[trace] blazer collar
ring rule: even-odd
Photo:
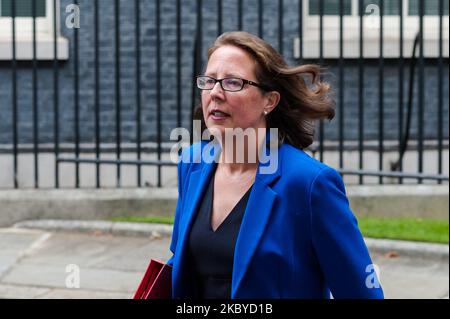
[[[262,236],[271,214],[273,205],[278,195],[270,186],[279,178],[281,169],[281,146],[273,155],[273,149],[270,156],[275,156],[277,161],[277,166],[275,171],[270,174],[265,174],[263,169],[264,165],[260,161],[255,179],[246,208],[236,243],[233,265],[232,288],[231,298],[235,298],[239,291],[239,288],[252,258]],[[198,170],[190,172],[189,183],[185,197],[185,201],[182,215],[179,224],[180,233],[174,261],[174,269],[183,270],[182,263],[186,262],[186,253],[187,239],[194,219],[195,213],[198,209],[200,201],[217,163],[204,163]],[[175,280],[175,284],[174,288],[182,295],[183,280]],[[269,150],[269,142],[270,136],[267,134],[266,139],[265,147],[266,155]],[[175,277],[181,275],[176,270]]]

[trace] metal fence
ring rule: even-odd
[[[435,11],[437,53],[432,58],[425,55],[424,27],[427,22],[426,1],[370,1],[380,10],[375,22],[379,24],[378,45],[378,55],[368,58],[365,53],[365,24],[368,2],[364,0],[352,1],[341,0],[295,1],[277,0],[278,11],[269,22],[277,27],[275,47],[284,55],[290,49],[285,46],[292,40],[295,46],[295,63],[314,62],[321,64],[334,63],[337,81],[336,90],[338,137],[334,144],[328,144],[323,122],[318,123],[317,140],[309,150],[315,156],[326,162],[328,153],[334,151],[337,155],[337,167],[344,176],[356,175],[359,183],[363,184],[368,176],[376,176],[379,183],[391,182],[403,183],[406,178],[421,183],[428,180],[438,183],[449,180],[445,171],[444,154],[448,149],[448,135],[444,135],[445,112],[448,108],[448,100],[444,96],[444,88],[448,86],[448,77],[444,78],[444,72],[448,67],[448,56],[444,56],[444,40],[444,25],[448,18],[448,1],[440,0],[436,2]],[[92,100],[95,110],[93,146],[91,150],[93,157],[83,157],[80,138],[80,82],[86,80],[79,75],[80,30],[75,27],[72,31],[71,46],[73,102],[74,136],[71,148],[72,156],[62,156],[60,111],[64,106],[59,94],[61,84],[58,38],[64,19],[53,18],[53,59],[46,63],[52,66],[53,143],[44,146],[39,143],[39,113],[38,102],[40,98],[37,72],[41,66],[38,56],[36,35],[39,1],[32,1],[28,9],[32,20],[32,56],[28,65],[18,59],[18,16],[20,1],[1,1],[3,14],[11,17],[10,22],[11,59],[0,64],[0,71],[7,70],[11,73],[11,104],[1,103],[0,113],[10,110],[11,118],[12,141],[2,148],[2,155],[12,157],[12,187],[21,189],[19,159],[20,155],[27,152],[32,154],[33,187],[40,188],[40,153],[49,152],[54,155],[54,176],[53,187],[61,188],[61,165],[69,163],[75,167],[73,187],[80,187],[80,165],[95,165],[95,187],[103,187],[100,172],[103,165],[115,165],[116,187],[122,187],[123,166],[136,166],[136,187],[143,187],[142,170],[145,165],[157,168],[155,186],[162,186],[161,167],[174,165],[171,161],[162,159],[166,151],[161,125],[164,108],[164,100],[161,94],[163,77],[161,67],[165,58],[162,53],[160,44],[163,38],[161,0],[150,0],[154,3],[155,57],[154,81],[156,89],[154,113],[157,134],[152,140],[144,139],[141,133],[143,124],[141,88],[142,78],[142,53],[140,41],[135,41],[132,53],[135,65],[135,83],[134,100],[136,136],[131,149],[135,155],[134,159],[123,158],[124,144],[122,137],[122,100],[123,90],[121,86],[121,16],[124,3],[117,0],[111,0],[114,14],[114,41],[110,42],[114,55],[114,93],[115,143],[108,149],[115,154],[115,158],[104,159],[100,130],[102,118],[100,112],[101,98],[100,75],[101,56],[100,51],[99,0],[93,0],[93,11],[82,14],[92,15],[94,37],[93,82],[95,94]],[[385,100],[384,83],[387,59],[397,74],[398,88],[398,132],[393,147],[396,159],[390,167],[386,167],[385,159],[387,140],[384,135],[385,129]],[[353,150],[357,156],[354,167],[345,166],[345,153],[350,149],[346,140],[345,120],[348,115],[344,113],[346,83],[344,78],[349,58],[358,71],[357,97],[358,137],[353,146]],[[365,67],[368,60],[377,61],[378,137],[374,144],[368,145],[364,137],[365,124]],[[19,143],[19,128],[18,97],[23,93],[18,90],[18,68],[28,68],[32,75],[31,95],[32,128],[32,145],[27,148]],[[437,118],[436,137],[429,146],[423,132],[427,104],[425,100],[425,69],[427,61],[431,61],[436,71],[437,99]],[[195,45],[188,49],[192,57],[192,77],[200,72],[203,62],[205,20],[204,11],[205,1],[193,1],[196,26],[196,32],[192,35]],[[182,58],[185,48],[182,43],[181,30],[183,21],[181,0],[174,0],[176,39],[175,43],[176,63],[172,66],[177,78],[181,78]],[[317,59],[306,55],[305,32],[305,9],[309,19],[316,17],[319,32]],[[183,101],[181,81],[178,81],[174,91],[176,103],[176,119],[173,126],[182,127],[182,113],[188,109],[191,115],[198,97],[192,81],[191,102]],[[394,16],[398,17],[398,51],[395,57],[385,57],[386,28],[383,23]],[[416,3],[418,26],[411,53],[406,51],[405,31],[406,7]],[[358,26],[356,55],[347,58],[345,52],[347,42],[345,38],[346,24],[354,5],[358,8],[354,19]],[[259,36],[265,39],[267,23],[263,18],[266,13],[266,1],[254,1],[252,9],[256,14],[256,29]],[[334,13],[337,23],[336,51],[329,56],[325,49],[327,40],[327,26]],[[133,23],[135,39],[140,39],[142,35],[142,26],[148,16],[140,10],[141,1],[135,0]],[[217,35],[224,31],[224,1],[217,0],[214,14]],[[296,39],[286,39],[284,19],[295,14],[298,22]],[[404,171],[404,155],[412,145],[416,153],[417,171]],[[244,29],[246,1],[239,0],[233,13],[237,18],[236,30]],[[428,148],[436,153],[435,172],[424,172],[424,165],[429,164],[423,157]],[[366,169],[364,154],[370,149],[375,152],[378,159],[378,169]],[[63,10],[58,0],[52,0],[53,17],[58,17]],[[418,128],[415,137],[411,138],[410,129],[413,124]],[[154,160],[143,159],[146,152],[155,154]],[[143,146],[148,142],[153,142],[154,147],[150,148]],[[385,15],[387,4],[392,12]],[[414,114],[417,123],[411,122]],[[413,107],[415,97],[417,108]]]

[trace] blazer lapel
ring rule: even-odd
[[[263,234],[272,212],[272,208],[278,196],[278,194],[269,186],[276,181],[280,175],[280,171],[281,159],[276,170],[273,174],[261,174],[259,167],[251,193],[249,198],[236,243],[233,268],[231,298],[235,298],[253,256],[257,248]]]

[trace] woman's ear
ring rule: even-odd
[[[264,106],[264,111],[268,113],[272,112],[272,111],[278,104],[280,100],[280,93],[276,91],[270,91],[265,94],[266,100],[267,101],[265,107]]]

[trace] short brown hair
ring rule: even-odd
[[[314,120],[326,118],[330,120],[334,117],[334,102],[329,95],[330,88],[329,84],[320,80],[321,69],[318,65],[308,64],[293,67],[289,67],[281,55],[271,45],[260,38],[247,32],[238,31],[225,33],[218,37],[208,51],[208,61],[215,50],[226,45],[236,46],[248,52],[256,61],[255,75],[258,82],[272,90],[280,92],[280,102],[267,117],[267,128],[278,128],[278,135],[279,143],[287,142],[296,147],[302,149],[312,144],[314,136]],[[195,111],[194,118],[202,120],[202,131],[206,129],[201,104]],[[303,77],[306,73],[312,76],[312,84],[309,88]]]

